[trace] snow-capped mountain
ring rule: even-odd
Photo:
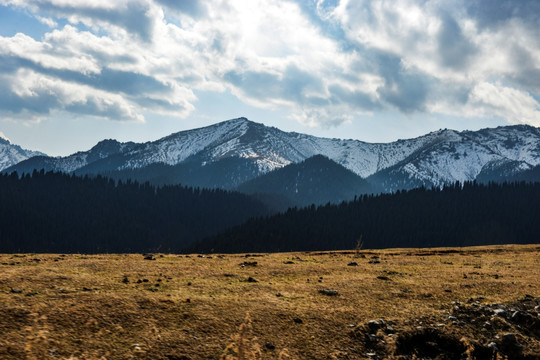
[[[45,156],[45,154],[37,151],[26,150],[17,145],[12,144],[9,140],[0,135],[0,171],[16,164],[31,157],[36,156]]]
[[[479,175],[489,180],[491,175],[504,173],[510,175],[529,169],[540,164],[540,129],[528,126],[512,126],[474,131],[439,130],[417,138],[387,143],[368,143],[357,140],[348,140],[321,138],[293,132],[289,133],[242,118],[238,118],[203,128],[179,132],[155,141],[141,144],[131,143],[119,143],[113,140],[102,141],[90,150],[61,158],[40,157],[24,161],[6,171],[28,172],[34,169],[59,170],[67,172],[86,173],[107,173],[124,172],[140,179],[151,179],[148,169],[155,171],[158,164],[161,176],[168,171],[175,171],[177,175],[164,182],[176,181],[196,185],[202,178],[213,177],[209,186],[234,187],[243,182],[292,163],[298,163],[320,153],[378,186],[383,192],[420,185],[436,186],[457,181],[475,180]],[[221,179],[227,179],[226,183],[220,184]]]
[[[431,138],[421,148],[397,163],[370,176],[368,180],[378,185],[385,191],[391,191],[404,188],[408,189],[419,186],[440,186],[447,183],[477,180],[488,181],[498,181],[510,178],[521,172],[528,170],[540,164],[540,129],[523,125],[478,130],[458,132],[453,130],[441,130],[427,135],[421,138]]]

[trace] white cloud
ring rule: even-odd
[[[34,120],[39,120],[46,115],[60,111],[67,111],[75,114],[107,117],[119,120],[136,121],[144,121],[143,117],[134,106],[120,96],[95,89],[91,87],[61,80],[57,78],[51,77],[29,70],[21,69],[11,76],[4,76],[2,82],[11,84],[11,90],[18,103],[24,102],[26,106],[11,109],[11,113],[14,118],[22,116],[26,117],[31,115]]]
[[[471,94],[470,104],[475,105],[475,110],[480,114],[473,114],[478,115],[494,114],[515,124],[523,123],[535,126],[540,126],[540,104],[534,100],[534,98],[527,93],[513,88],[503,86],[499,83],[492,84],[486,82],[482,82],[475,86]]]
[[[52,19],[47,17],[36,16],[37,19],[42,23],[46,25],[51,28],[56,28],[58,25],[58,23]]]
[[[523,123],[539,125],[538,104],[530,93],[540,94],[540,41],[537,35],[538,27],[524,19],[505,15],[504,26],[488,27],[479,26],[480,21],[465,11],[472,3],[464,1],[434,0],[421,2],[410,0],[394,0],[355,1],[343,0],[333,13],[333,18],[340,23],[348,40],[365,50],[368,55],[381,52],[400,60],[400,73],[408,74],[417,79],[423,78],[428,91],[423,101],[426,110],[463,116],[502,117],[513,123]],[[386,77],[388,85],[399,88],[399,82],[395,82],[394,74]],[[447,93],[449,89],[459,89],[464,93],[462,97]],[[404,83],[405,90],[398,96],[403,99],[410,90],[409,83]],[[489,3],[490,12],[496,13],[499,3]],[[493,81],[504,81],[508,86],[493,85]]]
[[[492,19],[481,9],[475,12],[468,1],[432,0],[420,1],[406,0],[343,0],[335,7],[318,0],[311,15],[295,1],[229,0],[214,0],[180,3],[168,0],[99,1],[59,0],[0,0],[0,4],[26,9],[39,20],[55,28],[60,19],[66,19],[71,24],[48,32],[39,41],[21,33],[11,37],[0,37],[1,76],[8,81],[1,87],[19,101],[0,101],[0,111],[44,117],[48,116],[42,103],[50,102],[51,111],[94,112],[95,116],[143,121],[143,111],[185,117],[195,110],[195,90],[222,92],[228,90],[243,101],[257,107],[289,111],[292,118],[311,126],[331,126],[350,121],[363,114],[389,109],[397,109],[406,113],[426,111],[465,116],[503,117],[513,123],[538,124],[538,104],[533,96],[540,96],[540,40],[528,14],[535,2],[525,1],[528,5],[510,15],[495,11]],[[78,91],[80,97],[73,96],[70,91]],[[22,74],[19,80],[9,74]]]

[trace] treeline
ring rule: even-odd
[[[360,236],[366,248],[468,246],[474,245],[538,243],[540,230],[540,183],[491,183],[484,185],[473,182],[458,183],[439,189],[422,188],[390,194],[361,196],[350,202],[344,202],[338,205],[314,206],[301,209],[290,209],[284,213],[265,218],[253,219],[242,225],[205,240],[187,249],[188,252],[265,252],[354,249]]]
[[[0,252],[72,252],[95,253],[120,252],[148,252],[152,251],[177,252],[196,241],[243,222],[253,216],[267,215],[267,208],[259,202],[242,194],[218,190],[207,190],[178,186],[164,186],[160,187],[129,181],[117,181],[99,176],[93,178],[41,171],[19,177],[16,173],[9,175],[0,175]]]

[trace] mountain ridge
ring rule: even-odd
[[[35,156],[47,156],[43,153],[42,152],[24,149],[21,146],[11,143],[10,140],[0,135],[0,171],[8,168],[20,162]]]
[[[525,125],[517,125],[483,129],[476,131],[459,131],[443,129],[414,138],[385,143],[369,143],[358,140],[322,138],[295,132],[287,132],[240,117],[200,128],[177,132],[157,140],[143,143],[121,143],[114,140],[104,140],[86,152],[79,152],[65,157],[53,158],[47,157],[25,160],[3,171],[31,172],[35,168],[81,174],[100,174],[142,169],[159,164],[176,167],[181,179],[192,186],[207,172],[204,167],[211,165],[214,169],[210,173],[218,179],[208,184],[212,187],[234,188],[242,183],[290,164],[298,163],[318,154],[325,156],[378,186],[377,190],[387,192],[418,186],[441,186],[449,183],[475,180],[481,173],[484,180],[498,179],[503,174],[515,175],[540,165],[540,129]],[[222,185],[219,180],[221,170],[226,181]],[[235,164],[236,168],[227,169],[227,163]],[[197,173],[191,179],[188,173]]]

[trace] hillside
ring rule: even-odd
[[[236,189],[240,192],[252,195],[257,193],[260,197],[288,199],[290,206],[297,206],[301,207],[313,204],[319,205],[329,203],[338,203],[342,201],[351,200],[358,195],[372,192],[372,187],[363,179],[349,170],[322,155],[317,155],[299,163],[290,164],[242,184]],[[285,207],[279,210],[286,210]]]
[[[35,172],[20,179],[15,175],[0,175],[0,252],[24,252],[101,253],[120,252],[179,251],[195,241],[246,221],[249,217],[267,214],[267,208],[262,204],[244,195],[220,190],[203,190],[178,186],[155,187],[150,185],[133,182],[119,183],[103,177],[84,178],[57,173]]]
[[[229,230],[187,248],[186,252],[254,252],[299,251],[353,249],[361,236],[366,248],[464,246],[518,243],[516,244],[537,243],[540,224],[537,220],[540,197],[540,183],[529,184],[523,183],[481,185],[474,183],[464,183],[446,187],[442,189],[419,189],[375,196],[361,196],[357,200],[337,205],[316,206],[300,209],[290,209],[285,213],[265,218],[251,220],[240,226]]]

